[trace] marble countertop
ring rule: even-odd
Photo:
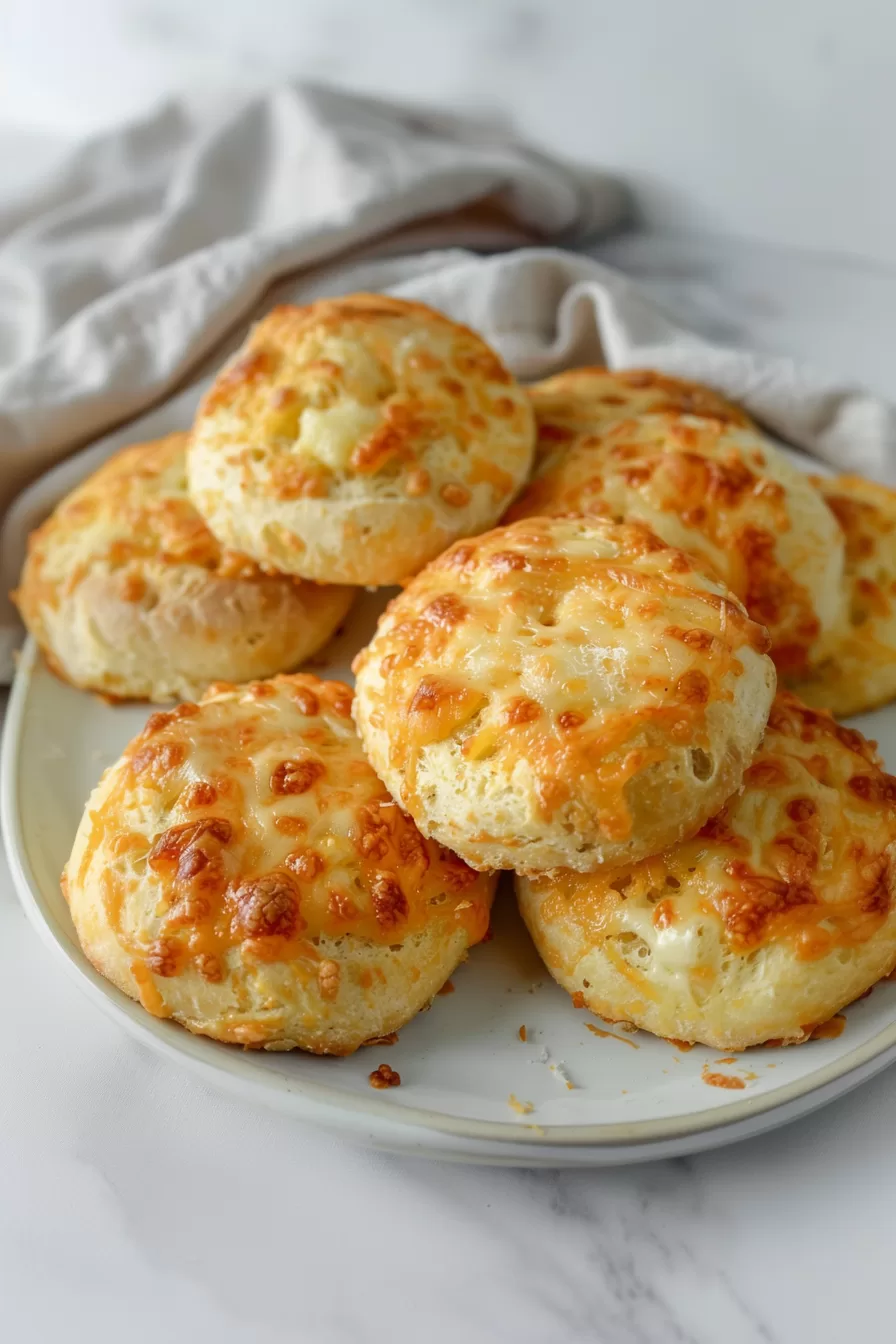
[[[0,857],[0,1175],[0,1337],[11,1344],[214,1341],[218,1344],[367,1344],[376,1341],[489,1344],[828,1344],[885,1337],[894,1220],[890,1173],[896,1168],[896,1070],[891,1070],[813,1117],[765,1137],[695,1157],[623,1169],[559,1172],[463,1167],[366,1152],[217,1094],[127,1038],[82,996],[27,925]],[[790,353],[896,396],[896,270],[777,246],[653,231],[604,242],[595,255],[628,271],[684,322],[726,341]],[[214,64],[219,76],[260,58],[258,30],[247,47],[229,2],[211,7],[128,1],[113,24],[111,4],[96,0],[79,10],[79,42],[94,34],[90,78],[74,79],[74,12],[57,1],[20,6],[4,45],[15,66],[0,102],[0,133],[13,108],[54,134],[122,116],[132,86],[143,99]],[[501,21],[465,0],[449,9],[476,31],[465,45],[444,17],[434,28],[439,79],[425,90],[461,105],[481,103],[476,69],[510,70],[491,103],[524,106],[543,52],[553,52],[554,88],[561,90],[564,68],[549,27],[532,39],[529,18],[541,6],[500,0]],[[340,41],[344,21],[354,12],[365,51],[376,41],[361,5],[315,0],[305,44],[325,77],[355,78]],[[414,95],[430,77],[407,61],[395,92]],[[547,86],[539,84],[531,118],[540,134],[549,119]],[[54,15],[70,39],[47,47],[47,21]],[[41,86],[28,63],[39,49],[51,72]],[[849,224],[845,191],[836,211],[842,237]],[[630,133],[623,156],[645,167]],[[421,7],[400,5],[417,33]],[[191,24],[207,35],[201,61]],[[704,215],[720,228],[710,190]],[[479,66],[467,62],[470,41],[483,54]],[[777,12],[791,38],[803,27]],[[376,84],[373,55],[361,83]],[[266,13],[293,8],[266,0]],[[820,230],[814,245],[835,245]]]
[[[893,1214],[890,1174],[896,1164],[896,1071],[890,1071],[818,1115],[769,1136],[696,1157],[615,1170],[550,1172],[466,1167],[368,1153],[219,1096],[136,1045],[83,998],[25,924],[5,870],[0,875],[0,1001],[7,1028],[0,1037],[0,1280],[5,1340],[26,1344],[62,1338],[73,1342],[151,1344],[214,1339],[219,1344],[361,1344],[382,1340],[488,1344],[766,1344],[817,1344],[882,1336],[880,1322],[888,1306]]]
[[[506,1341],[510,1344],[692,1344],[833,1344],[847,1338],[881,1338],[879,1321],[887,1306],[893,1220],[890,1173],[896,1166],[896,1069],[816,1115],[771,1135],[704,1155],[618,1170],[549,1172],[462,1167],[371,1153],[220,1096],[129,1040],[84,999],[25,923],[4,864],[0,874],[0,1077],[0,1299],[10,1342],[32,1344],[58,1337],[97,1344],[216,1339],[216,1344],[397,1341]],[[704,331],[770,349],[787,350],[896,394],[892,360],[896,276],[884,269],[741,244],[633,234],[602,245],[597,254],[631,272],[673,311]]]

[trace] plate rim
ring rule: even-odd
[[[882,1057],[896,1048],[896,1020],[847,1053],[814,1072],[761,1094],[708,1110],[642,1120],[566,1125],[475,1119],[419,1107],[391,1104],[372,1090],[370,1098],[302,1077],[290,1081],[272,1072],[262,1085],[255,1069],[239,1067],[243,1052],[230,1054],[227,1068],[215,1061],[213,1052],[229,1049],[226,1045],[192,1033],[175,1023],[149,1017],[143,1008],[104,979],[81,952],[64,943],[43,907],[43,892],[29,861],[19,800],[21,746],[28,700],[35,672],[42,662],[35,640],[29,636],[20,656],[8,702],[0,752],[0,821],[15,892],[27,919],[43,941],[63,963],[81,990],[128,1033],[165,1057],[269,1106],[274,1104],[273,1094],[290,1102],[289,1111],[302,1120],[302,1100],[367,1117],[466,1140],[498,1142],[504,1148],[522,1144],[564,1149],[606,1150],[643,1147],[699,1138],[788,1107],[837,1082],[847,1084],[849,1077],[879,1058],[881,1070],[890,1062]]]

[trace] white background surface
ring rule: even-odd
[[[0,870],[0,1337],[13,1344],[193,1341],[240,1342],[495,1341],[522,1344],[810,1343],[884,1338],[889,1330],[896,1158],[896,1069],[814,1118],[774,1135],[702,1157],[613,1172],[553,1174],[459,1168],[367,1154],[217,1096],[136,1047],[80,997],[27,927]],[[621,239],[599,252],[639,276],[681,316],[715,336],[807,357],[895,396],[896,276],[873,260],[896,262],[896,185],[888,167],[896,90],[889,73],[896,19],[885,2],[646,3],[390,0],[252,0],[0,1],[0,124],[34,125],[59,136],[113,121],[176,83],[301,73],[367,88],[507,113],[550,145],[630,171],[652,222],[685,227],[681,237]],[[795,247],[851,253],[863,262],[810,257]],[[766,246],[696,238],[706,231],[758,239]]]
[[[889,0],[752,0],[746,4],[703,0],[350,0],[3,0],[0,4],[0,116],[57,129],[89,129],[128,115],[165,90],[214,82],[249,84],[295,74],[361,89],[494,112],[558,151],[620,168],[634,182],[648,219],[896,261],[896,178],[891,170],[896,84],[892,75],[896,12]]]

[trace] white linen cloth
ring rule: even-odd
[[[745,405],[773,434],[835,466],[896,483],[896,409],[858,388],[816,376],[793,361],[716,345],[673,324],[623,276],[587,258],[549,248],[519,247],[540,237],[569,242],[607,230],[624,218],[625,194],[614,179],[542,156],[494,127],[309,87],[288,87],[228,104],[172,103],[144,121],[88,143],[0,211],[0,509],[29,481],[33,482],[8,509],[0,531],[0,593],[15,585],[28,532],[63,493],[118,446],[186,426],[211,369],[243,336],[247,322],[274,301],[305,301],[323,294],[378,288],[427,302],[482,332],[520,378],[533,379],[570,363],[651,366],[711,384]],[[9,679],[21,629],[9,604],[0,607],[0,679]],[[116,424],[119,428],[73,458],[72,451]],[[484,258],[462,248],[516,248]]]

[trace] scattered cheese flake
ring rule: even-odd
[[[573,1090],[576,1086],[570,1078],[562,1061],[558,1061],[549,1064],[549,1069],[569,1090]]]
[[[621,1036],[617,1036],[615,1033],[598,1027],[590,1022],[586,1022],[586,1028],[593,1034],[601,1038],[606,1038],[619,1041],[635,1049],[641,1048],[635,1041],[628,1040]]]
[[[712,1086],[726,1089],[743,1090],[747,1085],[742,1078],[737,1075],[727,1074],[710,1071],[708,1063],[703,1066],[701,1074],[702,1082]]]

